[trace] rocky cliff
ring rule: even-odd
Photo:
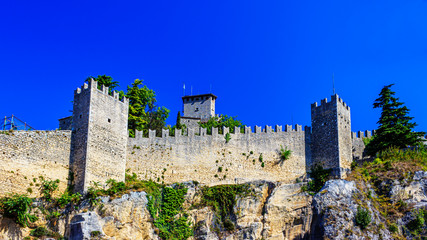
[[[379,197],[368,183],[363,181],[329,180],[319,192],[313,196],[301,190],[305,183],[285,184],[277,182],[257,181],[244,184],[247,188],[245,194],[237,194],[230,212],[226,213],[227,220],[222,219],[222,215],[215,208],[203,202],[204,187],[192,182],[186,182],[181,185],[186,189],[180,214],[186,216],[193,235],[189,239],[205,240],[222,239],[363,239],[403,239],[401,238],[414,239],[425,230],[424,218],[420,218],[420,213],[424,214],[424,208],[427,203],[427,172],[420,171],[403,179],[390,182],[388,189],[389,204],[397,203],[408,208],[396,219],[397,225],[391,224],[388,214],[379,205]],[[102,196],[97,204],[91,204],[87,199],[76,206],[68,207],[55,218],[43,217],[41,207],[32,210],[40,219],[26,228],[21,227],[9,218],[4,217],[0,218],[0,239],[29,239],[30,229],[43,225],[60,234],[53,237],[59,239],[61,235],[69,239],[160,239],[161,226],[154,224],[153,214],[150,210],[150,194],[143,191],[133,191],[117,197]],[[365,209],[370,220],[366,226],[362,226],[358,219],[361,209]],[[32,205],[43,206],[43,201],[35,201]]]

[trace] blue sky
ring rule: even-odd
[[[427,108],[425,104],[427,85],[427,0],[400,1],[352,1],[139,1],[3,1],[0,5],[0,78],[2,89],[0,96],[0,116],[14,114],[38,129],[57,129],[57,119],[70,115],[73,90],[82,85],[85,78],[91,75],[110,74],[123,90],[137,78],[144,79],[145,84],[156,91],[159,104],[171,110],[168,124],[173,124],[182,104],[183,82],[189,95],[191,86],[194,94],[212,92],[218,96],[216,110],[220,113],[236,116],[246,124],[253,126],[296,124],[310,125],[310,104],[332,94],[332,76],[334,72],[336,92],[351,106],[352,131],[375,129],[380,112],[371,108],[383,85],[395,83],[394,89],[399,97],[407,106],[418,125],[417,130],[427,131]]]

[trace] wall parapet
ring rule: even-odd
[[[77,88],[74,92],[74,95],[78,95],[90,91],[90,89],[96,90],[101,93],[103,93],[103,94],[113,98],[118,101],[122,103],[127,104],[129,103],[129,99],[125,97],[121,97],[123,98],[119,99],[119,94],[117,91],[113,91],[111,96],[109,93],[109,87],[104,86],[106,85],[101,85],[100,89],[98,89],[98,82],[91,78],[89,82],[90,83],[84,83],[82,87],[81,88]]]
[[[345,109],[350,110],[350,107],[336,94],[335,94],[331,96],[331,100],[329,103],[327,98],[323,99],[321,99],[321,102],[319,106],[318,103],[319,102],[313,102],[315,103],[311,104],[311,108],[312,110],[317,109],[321,109],[329,107],[331,103],[336,102],[337,104],[341,104]]]
[[[375,135],[376,130],[371,130],[373,131],[367,130],[364,131],[352,132],[352,139],[361,138],[369,138]]]
[[[304,130],[302,126],[297,124],[293,127],[292,125],[286,125],[284,131],[282,131],[282,126],[278,125],[274,127],[267,125],[263,128],[260,126],[255,126],[253,132],[251,126],[245,126],[243,132],[240,131],[240,127],[235,127],[233,132],[227,127],[223,127],[220,132],[218,127],[212,127],[211,134],[207,134],[207,129],[202,127],[196,128],[189,128],[182,134],[180,130],[176,130],[174,135],[171,134],[169,129],[162,129],[161,137],[157,137],[157,133],[156,130],[148,130],[148,137],[145,137],[142,131],[135,130],[135,138],[130,137],[130,139],[138,139],[171,138],[177,138],[198,136],[202,137],[215,136],[224,136],[228,133],[235,136],[237,135],[246,136],[274,136],[281,133],[303,133],[306,131],[311,134],[311,128],[305,125]]]

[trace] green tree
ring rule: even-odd
[[[119,86],[119,82],[117,81],[113,81],[113,79],[111,76],[103,75],[98,75],[98,77],[89,76],[85,81],[85,82],[89,82],[91,78],[98,82],[98,89],[101,90],[101,86],[103,85],[109,88],[109,94],[112,95],[114,90],[118,91],[119,94],[119,98],[122,99],[125,94],[124,93],[121,89],[119,92],[117,89]]]
[[[182,128],[181,119],[181,115],[179,110],[178,112],[176,122],[175,128],[180,129]]]
[[[425,134],[422,132],[414,132],[413,130],[417,123],[410,121],[414,118],[409,116],[409,109],[401,102],[399,102],[399,98],[395,98],[395,93],[390,88],[395,84],[389,84],[391,85],[384,86],[374,104],[374,108],[379,108],[382,110],[380,118],[378,122],[379,127],[376,131],[376,133],[366,147],[367,155],[373,156],[377,153],[392,147],[404,148],[408,146],[414,146],[419,144],[422,142],[421,137]]]
[[[155,92],[143,84],[142,80],[136,79],[132,85],[133,86],[128,86],[126,96],[129,100],[129,114],[128,127],[130,136],[134,136],[135,133],[134,130],[143,131],[145,135],[148,134],[148,129],[155,130],[160,135],[162,130],[165,126],[165,122],[169,114],[170,110],[164,107],[158,107],[156,104]]]
[[[220,115],[219,117],[215,116],[216,117],[212,117],[206,122],[199,122],[199,126],[207,129],[207,134],[212,134],[212,127],[218,127],[219,129],[219,133],[222,133],[222,127],[228,127],[231,133],[234,133],[234,127],[240,127],[241,131],[245,130],[243,129],[245,125],[242,124],[240,120],[236,120],[235,117],[230,117],[226,115]]]

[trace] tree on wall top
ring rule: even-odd
[[[120,86],[118,81],[113,81],[113,79],[111,76],[103,75],[98,75],[97,77],[89,76],[85,81],[85,82],[89,82],[91,78],[98,82],[98,89],[102,90],[101,89],[101,87],[102,85],[109,88],[109,94],[112,95],[113,91]],[[121,99],[124,95],[124,92],[122,91],[117,91],[119,92],[119,96]]]
[[[415,122],[410,121],[414,118],[409,116],[409,109],[401,102],[399,102],[399,98],[394,97],[395,93],[390,88],[395,84],[389,84],[391,85],[384,86],[374,104],[374,108],[381,108],[382,110],[380,118],[378,122],[379,126],[376,133],[366,147],[367,155],[373,156],[377,153],[392,147],[404,148],[408,146],[414,146],[422,142],[421,137],[425,134],[422,132],[414,132],[413,130],[415,126],[417,126]]]
[[[156,105],[157,101],[155,97],[155,92],[143,84],[141,80],[137,79],[132,84],[132,86],[128,86],[126,97],[129,98],[129,115],[128,124],[129,134],[132,138],[135,135],[134,130],[143,131],[145,135],[148,134],[147,129],[156,130],[157,134],[161,134],[163,128],[164,128],[166,119],[168,118],[170,110],[164,107],[160,107]]]

